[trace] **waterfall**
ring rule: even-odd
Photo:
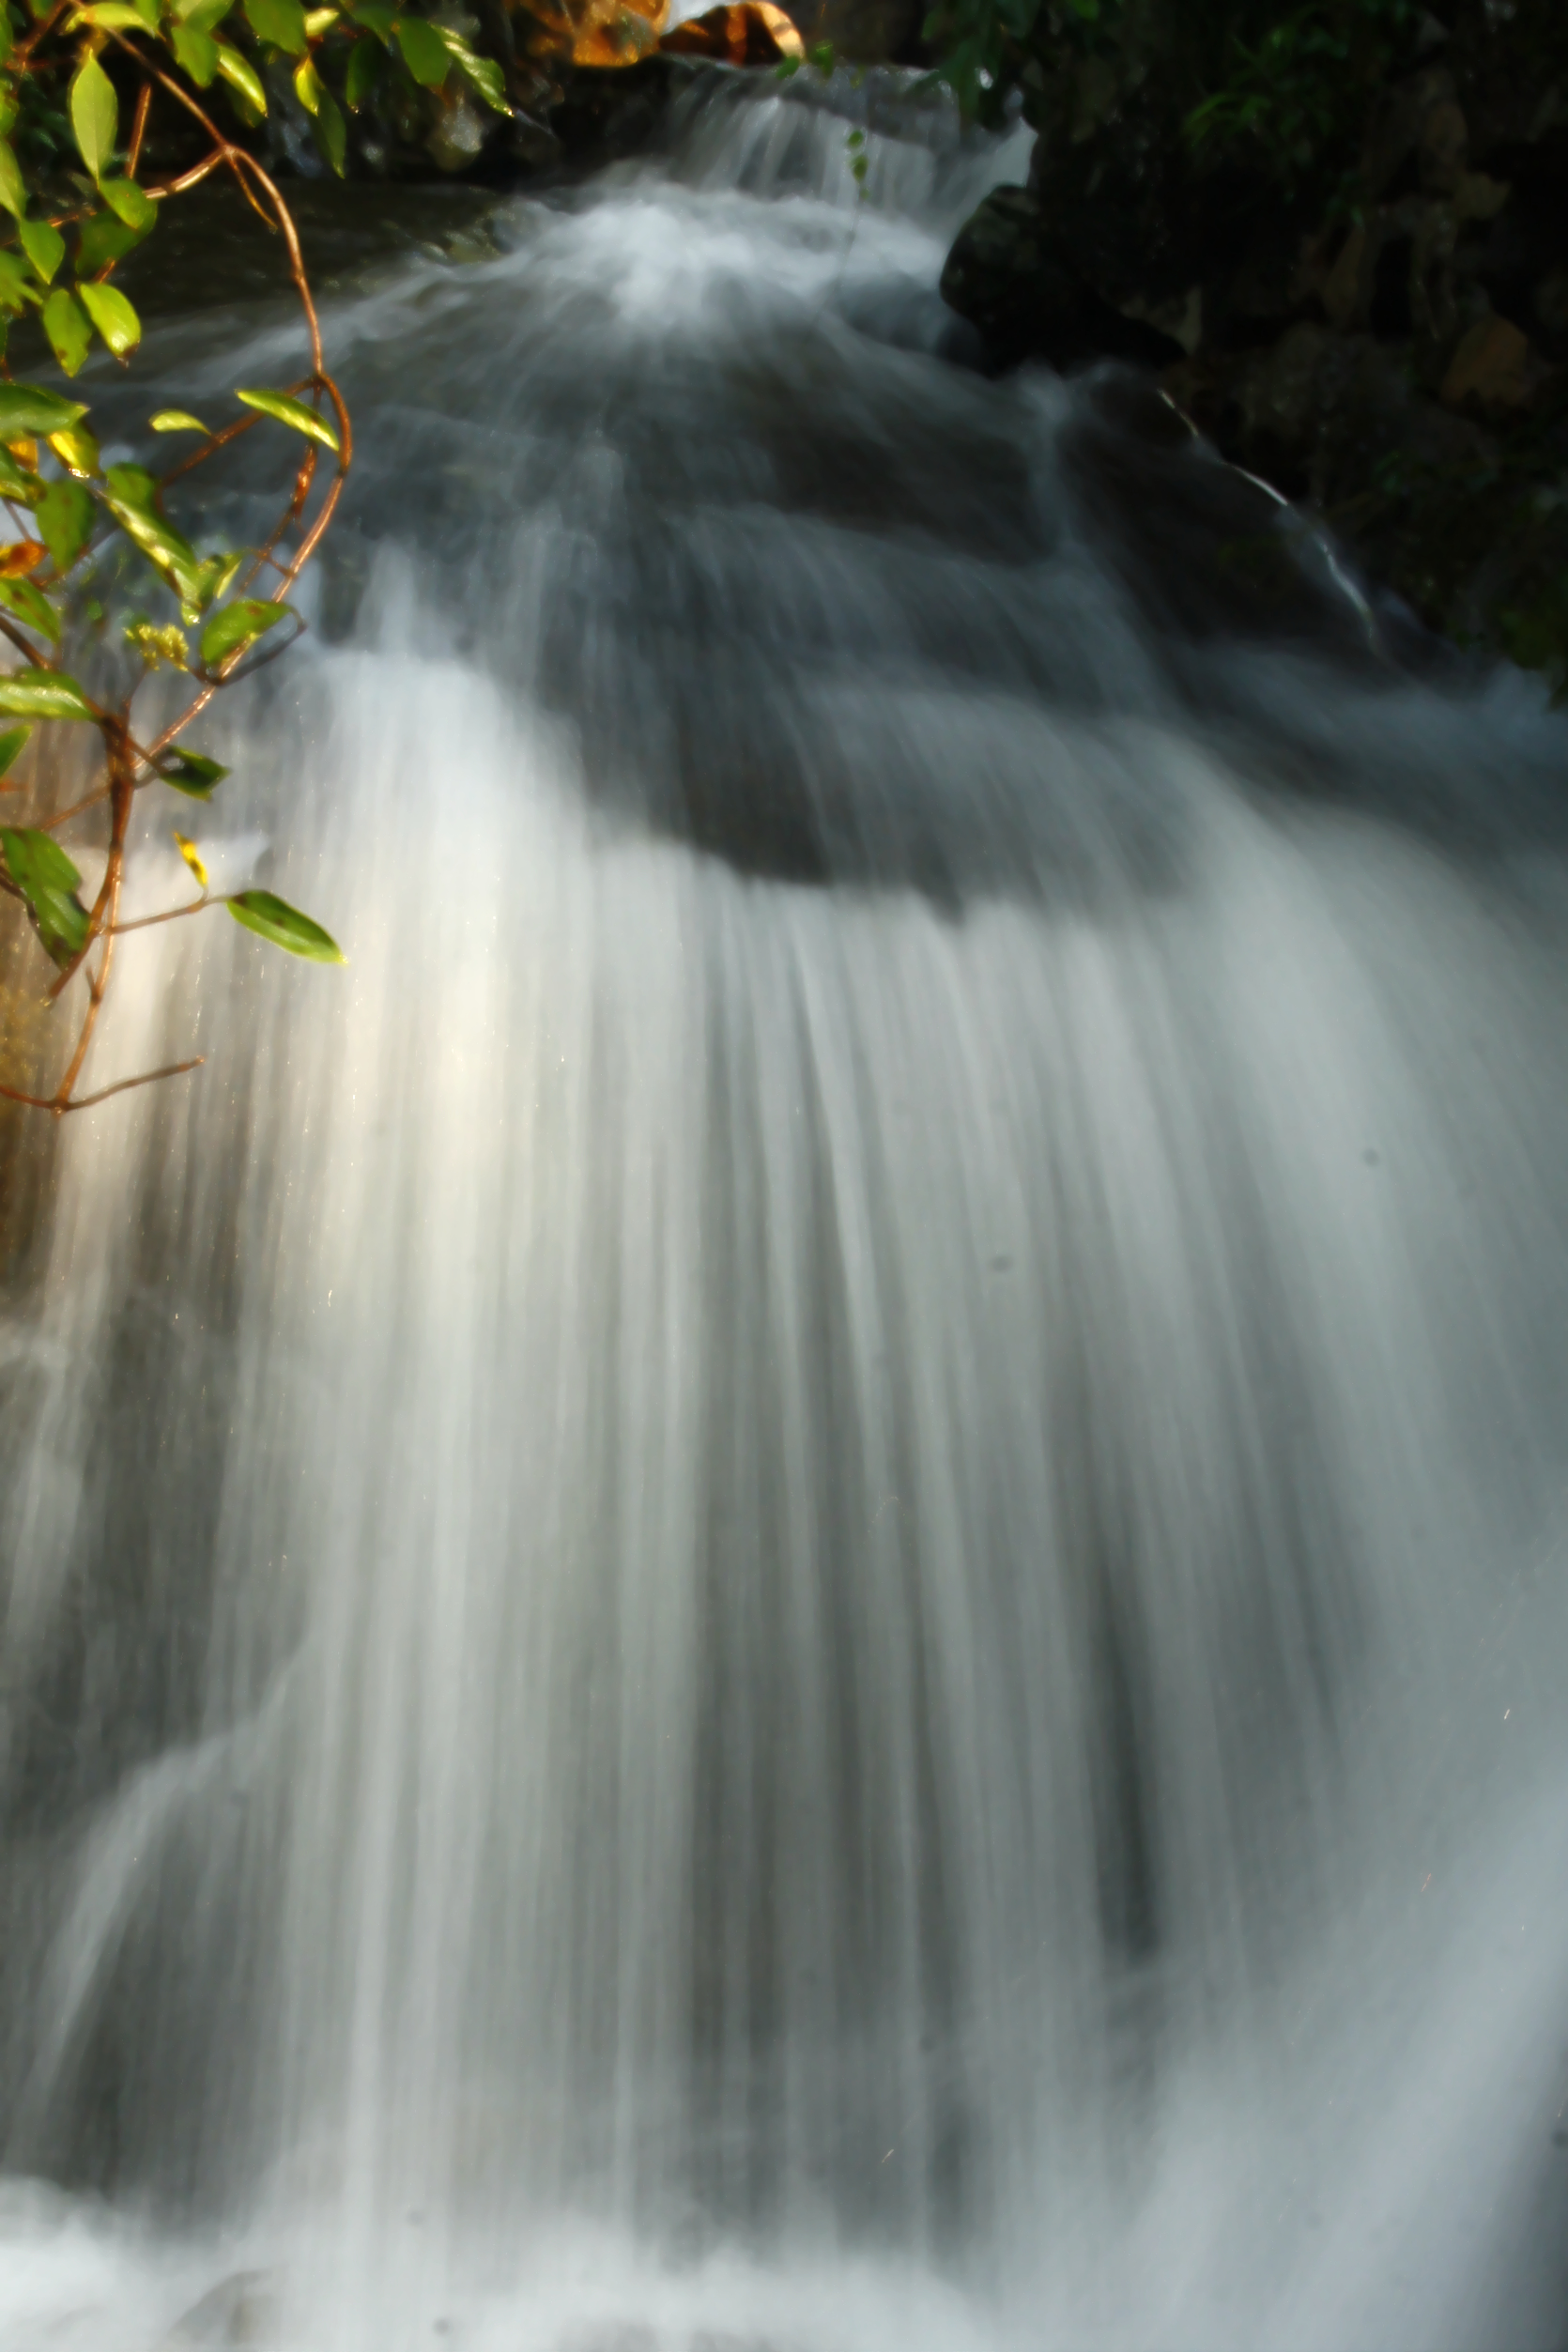
[[[902,2352],[1557,2346],[1565,2323],[1568,1591],[1568,923],[1561,785],[1568,733],[1533,682],[1452,668],[1130,378],[985,377],[934,290],[951,226],[1019,159],[878,83],[822,93],[694,74],[659,154],[577,189],[499,204],[481,259],[405,256],[332,293],[324,323],[363,454],[308,599],[312,634],[201,740],[235,767],[200,825],[218,886],[267,881],[332,928],[348,971],[297,967],[217,920],[130,938],[94,1081],[201,1050],[204,1071],[26,1138],[48,1180],[1,1293],[0,2347],[263,2342],[302,2352]],[[148,339],[181,402],[289,373],[293,327],[235,308]],[[146,812],[132,913],[165,902],[180,871],[164,808]],[[842,143],[869,122],[865,201]]]

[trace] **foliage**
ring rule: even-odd
[[[0,632],[21,662],[0,677],[0,773],[15,792],[14,762],[39,773],[37,738],[53,730],[97,734],[97,777],[68,809],[26,811],[0,829],[0,889],[20,902],[55,972],[49,1001],[58,1004],[80,976],[85,998],[61,1076],[47,1095],[7,1084],[0,1094],[61,1114],[121,1090],[77,1091],[121,933],[143,926],[119,919],[133,815],[140,794],[163,788],[206,802],[227,771],[179,739],[220,692],[285,648],[302,626],[288,596],[333,515],[352,453],[350,417],[329,373],[294,223],[273,178],[210,109],[220,87],[240,126],[259,123],[283,60],[328,164],[345,169],[345,115],[382,72],[431,90],[454,75],[504,112],[500,69],[446,29],[377,0],[309,10],[289,0],[34,0],[30,25],[0,6],[0,493],[11,535],[0,550]],[[152,434],[195,436],[198,445],[158,476],[138,463],[103,463],[86,401],[8,374],[5,342],[22,321],[37,327],[66,378],[77,377],[97,343],[124,364],[141,343],[141,319],[113,278],[118,263],[155,229],[162,205],[222,169],[278,235],[308,331],[311,369],[293,385],[238,387],[242,415],[213,429],[189,411],[164,408],[147,422]],[[254,547],[201,545],[169,506],[176,485],[257,429],[291,451],[292,482],[274,529]],[[176,834],[200,895],[142,923],[166,922],[217,904],[267,941],[315,961],[343,960],[322,927],[267,891],[213,894],[197,847]],[[183,675],[190,688],[175,718],[149,736],[135,720],[137,688],[159,669]],[[141,170],[155,105],[184,128],[194,158],[160,181]],[[89,903],[79,868],[57,836],[102,812],[108,819],[104,877]],[[136,665],[124,692],[96,683],[116,637]]]

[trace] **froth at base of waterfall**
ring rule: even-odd
[[[339,312],[366,470],[319,607],[321,643],[252,689],[203,847],[222,887],[260,876],[331,924],[347,972],[294,967],[218,920],[129,938],[102,1081],[199,1047],[197,1082],[131,1094],[56,1136],[51,1208],[4,1296],[2,1816],[0,2345],[268,2340],[306,2352],[395,2352],[438,2339],[515,2352],[1336,2346],[1553,2342],[1568,1913],[1560,1783],[1568,1219],[1562,870],[1541,782],[1562,739],[1525,687],[1410,684],[1309,549],[1295,635],[1184,635],[1155,592],[1165,490],[1195,546],[1222,470],[1124,425],[1106,392],[961,376],[909,330],[921,230],[863,231],[896,303],[843,295],[814,197],[755,198],[672,168],[525,218],[513,249],[466,278],[418,263]],[[137,885],[154,905],[182,869],[151,815]]]

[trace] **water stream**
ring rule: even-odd
[[[202,739],[236,766],[199,828],[217,880],[262,879],[331,924],[349,970],[294,966],[218,919],[132,939],[97,1082],[198,1047],[206,1070],[51,1131],[50,1213],[12,1261],[0,1312],[0,2346],[111,2352],[256,2341],[300,2352],[1234,2352],[1560,2347],[1568,2338],[1568,732],[1531,681],[1451,668],[1132,378],[986,377],[934,287],[951,228],[1022,153],[959,142],[928,106],[696,75],[655,158],[494,210],[478,257],[357,264],[325,309],[361,446],[348,511],[310,591],[311,636]],[[126,420],[293,374],[294,328],[247,290],[161,331]],[[181,875],[164,808],[148,812],[137,889],[161,904]],[[864,203],[843,141],[857,109],[873,122]]]

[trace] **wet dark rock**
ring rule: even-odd
[[[977,328],[1002,360],[1037,356],[1059,367],[1070,367],[1095,358],[1114,357],[1158,365],[1180,356],[1181,345],[1175,336],[1112,305],[1068,257],[1066,238],[1054,231],[1034,191],[1005,187],[992,192],[963,226],[951,250],[941,281],[941,294],[952,308]]]

